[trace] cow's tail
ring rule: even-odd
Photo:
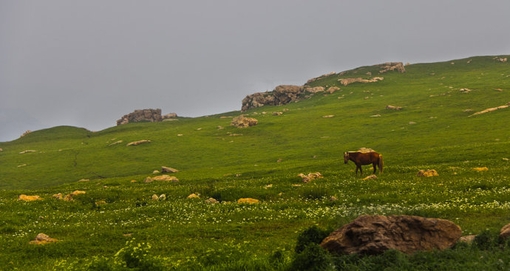
[[[379,155],[379,168],[381,174],[383,171],[383,156],[381,155]]]

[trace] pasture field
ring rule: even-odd
[[[0,143],[0,269],[17,270],[290,270],[296,260],[295,249],[297,237],[312,226],[329,232],[364,214],[405,214],[448,219],[459,225],[465,235],[471,234],[492,236],[510,221],[510,107],[474,114],[510,103],[510,64],[485,56],[435,63],[406,65],[406,73],[390,72],[378,75],[376,66],[362,67],[313,82],[312,86],[338,86],[342,89],[331,94],[316,94],[308,99],[278,107],[265,106],[247,111],[245,115],[258,119],[258,125],[243,129],[230,126],[231,117],[241,115],[239,111],[196,118],[183,118],[170,122],[129,124],[94,132],[82,128],[63,126],[33,132],[15,141]],[[387,253],[380,262],[343,259],[343,265],[356,261],[356,270],[374,270],[385,265],[384,258],[403,264],[390,270],[446,270],[453,268],[468,270],[504,270],[510,268],[510,257],[495,252],[460,248],[462,253],[449,252],[424,254],[404,263],[402,255]],[[364,177],[355,176],[353,163],[344,164],[343,152],[369,146],[384,155],[384,171],[377,179],[363,180],[371,171],[371,166],[364,166]],[[178,182],[144,181],[147,177],[154,177],[162,165],[180,170],[169,174],[178,178]],[[368,73],[385,78],[380,82],[340,86],[338,78],[369,77]],[[44,233],[59,241],[42,245],[31,244],[38,233]],[[298,173],[320,172],[323,177],[304,184]],[[57,193],[68,194],[77,190],[87,192],[67,201],[54,198]],[[420,169],[435,169],[440,176],[426,178],[415,176]],[[17,199],[20,194],[41,196],[42,200],[26,202]],[[236,203],[241,198],[259,199],[259,204]],[[136,146],[125,146],[130,142],[145,139],[152,142]],[[322,268],[326,270],[341,270],[339,262]],[[387,110],[386,105],[402,106],[402,110]],[[163,194],[165,198],[153,201],[152,196]],[[436,269],[423,263],[424,259],[435,264]],[[194,193],[200,198],[187,198]],[[207,202],[211,197],[219,203]]]

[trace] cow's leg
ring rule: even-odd
[[[374,163],[373,164],[373,174],[377,173],[376,172],[376,165],[378,164]]]

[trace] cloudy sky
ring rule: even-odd
[[[116,125],[116,120],[135,109],[162,108],[163,114],[174,112],[181,116],[195,117],[239,110],[244,97],[255,92],[270,90],[281,84],[303,85],[308,79],[333,71],[338,72],[357,67],[391,61],[417,63],[442,61],[473,56],[510,54],[510,0],[431,0],[423,1],[389,0],[342,1],[336,0],[261,0],[253,1],[231,0],[88,0],[80,1],[58,0],[0,0],[0,141],[14,140],[26,130],[37,130],[60,125],[71,125],[97,131]]]

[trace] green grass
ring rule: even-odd
[[[93,132],[80,128],[63,126],[33,132],[15,141],[0,143],[0,214],[0,262],[5,269],[80,270],[98,270],[126,268],[196,270],[284,270],[303,260],[293,251],[300,232],[312,226],[330,231],[363,214],[406,214],[449,219],[461,226],[464,234],[496,233],[510,221],[510,190],[508,173],[510,169],[510,136],[507,123],[510,116],[510,108],[470,117],[473,113],[510,102],[510,64],[497,62],[491,57],[473,57],[468,59],[406,66],[406,73],[384,73],[384,80],[376,83],[340,86],[341,90],[332,94],[316,94],[312,98],[283,106],[252,109],[244,113],[259,120],[258,126],[242,129],[230,126],[231,117],[239,115],[238,111],[198,118],[181,118],[177,121],[157,123],[135,123]],[[484,256],[483,269],[496,270],[508,265],[507,248],[492,253],[471,246],[442,253],[417,255],[413,258],[393,254],[366,259],[324,257],[323,261],[332,261],[338,270],[341,261],[352,270],[373,270],[385,266],[393,270],[404,270],[408,267],[425,266],[424,259],[437,263],[437,270],[446,270],[453,266],[466,270],[479,270],[480,264],[474,261]],[[343,163],[342,152],[370,146],[384,155],[385,171],[377,180],[365,181],[354,175],[355,165]],[[179,182],[143,182],[162,166],[177,168]],[[61,241],[41,246],[28,244],[41,231]],[[367,70],[377,77],[377,67],[363,67],[346,72],[341,77],[366,77]],[[67,194],[77,190],[87,191],[70,202],[53,199],[52,194]],[[304,184],[297,174],[321,171],[324,178]],[[338,74],[313,82],[313,86],[338,85]],[[437,169],[439,177],[423,178],[415,176],[419,169]],[[40,195],[44,200],[32,202],[17,201],[19,194]],[[236,204],[237,199],[246,197],[259,199],[261,203],[256,205]],[[151,143],[130,147],[126,143],[147,138]],[[402,263],[401,267],[384,264],[385,256]],[[151,201],[152,194],[167,196],[165,201]],[[403,106],[401,111],[385,110],[386,105]],[[192,193],[200,193],[200,199],[186,199]],[[207,198],[215,198],[220,204],[206,204]],[[488,167],[489,171],[477,172],[473,167]],[[284,111],[284,115],[272,116],[274,111]],[[460,92],[460,88],[470,88],[469,94]],[[365,177],[372,170],[364,166]],[[321,254],[312,248],[306,253]]]

